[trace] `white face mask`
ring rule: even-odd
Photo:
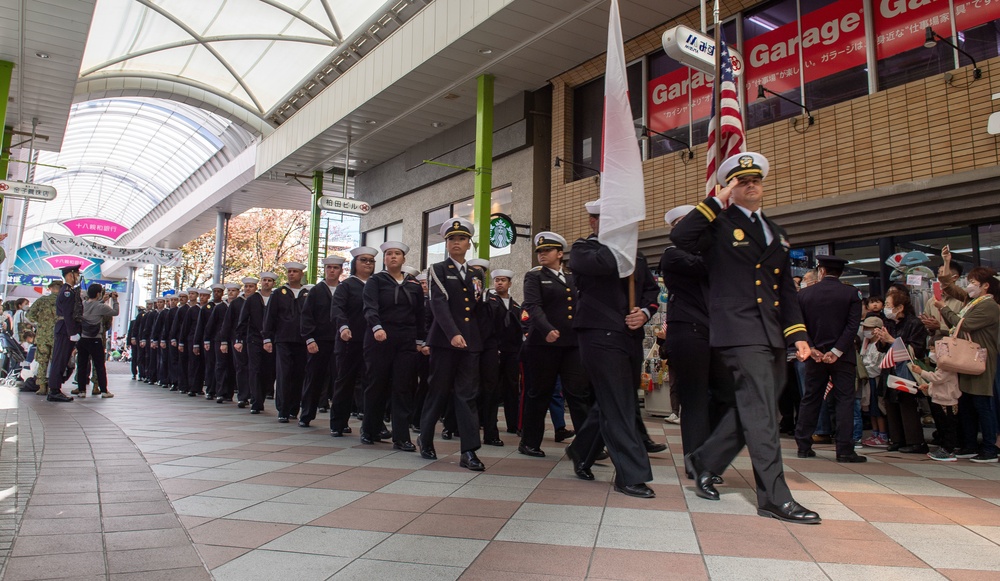
[[[978,284],[974,284],[970,283],[966,288],[968,295],[972,298],[977,298],[981,293],[981,288]]]
[[[896,317],[892,308],[888,307],[884,307],[883,312],[886,318],[890,319],[891,320],[896,320]]]
[[[805,282],[801,282],[799,286],[800,289],[804,289],[807,288],[807,284]]]
[[[869,330],[864,330],[863,333],[864,338],[869,339],[873,336],[873,331]]]

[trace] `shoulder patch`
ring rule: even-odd
[[[542,267],[542,266],[538,265],[540,266],[536,266],[529,270],[528,272],[534,272],[541,271]]]
[[[282,287],[281,292],[283,295],[287,294],[287,291],[284,287],[283,289]]]

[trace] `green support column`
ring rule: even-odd
[[[478,258],[486,259],[490,258],[489,228],[491,212],[492,170],[493,140],[494,77],[488,73],[477,77],[477,116],[476,123],[475,194],[474,200],[475,226],[479,236]]]
[[[319,280],[318,276],[319,268],[318,260],[319,248],[319,236],[321,209],[319,207],[319,200],[323,193],[323,181],[324,175],[322,171],[316,170],[313,175],[313,191],[311,211],[310,232],[307,271],[307,281],[315,285]]]
[[[10,148],[12,141],[12,134],[6,123],[6,115],[9,98],[10,87],[14,63],[0,60],[0,129],[2,129],[2,135],[0,135],[0,179],[6,179],[8,174],[8,164],[10,156]],[[3,198],[0,198],[0,217],[2,217],[3,202]]]

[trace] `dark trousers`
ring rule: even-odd
[[[296,417],[299,413],[307,360],[307,352],[305,343],[277,343],[274,347],[274,354],[276,365],[276,376],[277,384],[275,398],[275,402],[279,417]]]
[[[248,359],[250,391],[251,409],[260,411],[264,409],[265,398],[272,388],[275,381],[275,354],[264,351],[262,343],[248,342],[244,344],[244,349],[248,351]]]
[[[180,381],[180,373],[179,369],[180,361],[180,354],[176,346],[171,346],[168,341],[168,368],[167,383],[173,386],[178,386]]]
[[[326,400],[329,387],[337,376],[334,352],[335,341],[315,341],[317,353],[307,353],[307,359],[305,367],[305,376],[301,398],[301,408],[300,421],[308,423],[314,420],[322,399],[323,408],[327,405]]]
[[[959,446],[959,417],[958,406],[942,406],[932,401],[930,405],[932,416],[934,419],[937,430],[939,443],[941,448],[949,452],[954,452]]]
[[[55,333],[51,359],[49,369],[47,376],[48,382],[49,395],[59,393],[66,376],[66,371],[74,346],[74,342],[70,341],[69,336],[59,333]]]
[[[215,397],[217,392],[216,369],[216,351],[217,347],[213,342],[207,341],[202,343],[202,358],[204,365],[203,375],[205,384],[206,393],[211,396]]]
[[[164,384],[169,383],[170,371],[170,355],[168,347],[158,347],[157,351],[158,367],[158,382]]]
[[[411,415],[410,422],[413,427],[419,429],[424,402],[429,388],[429,356],[418,352],[415,390]]]
[[[234,348],[231,342],[228,348],[231,352],[235,374],[235,380],[237,392],[237,401],[249,401],[251,392],[249,366],[249,355],[248,351],[238,352]]]
[[[812,448],[812,438],[820,418],[821,406],[828,383],[832,381],[833,387],[826,399],[827,405],[833,408],[836,420],[836,455],[841,456],[851,455],[854,449],[853,438],[853,414],[855,394],[856,363],[840,359],[833,364],[817,363],[811,359],[806,361],[806,384],[800,405],[795,437],[800,450],[807,450]]]
[[[182,350],[178,346],[177,373],[178,382],[177,382],[179,391],[185,393],[191,389],[192,389],[188,365],[190,354],[190,347],[186,346]]]
[[[105,363],[105,351],[103,341],[99,338],[81,338],[77,343],[77,384],[80,391],[85,392],[90,380],[91,364],[96,372],[99,390],[103,393],[107,392],[107,375]]]
[[[680,425],[683,453],[689,453],[699,448],[708,438],[719,419],[722,407],[732,407],[732,381],[724,365],[717,361],[713,361],[713,352],[709,343],[709,332],[707,326],[683,322],[671,322],[669,326],[665,343],[671,376],[672,387],[676,384],[683,421]]]
[[[778,387],[783,385],[785,380],[785,350],[758,345],[730,347],[717,350],[717,355],[732,375],[734,382],[735,406],[727,410],[706,442],[691,455],[696,468],[721,475],[744,446],[748,448],[755,476],[758,508],[769,504],[780,505],[792,500],[783,472],[776,405]]]
[[[337,376],[333,388],[330,413],[330,429],[340,431],[347,427],[354,399],[355,386],[362,375],[364,363],[363,346],[362,341],[346,342],[338,340],[337,346],[339,350],[336,354],[336,362]]]
[[[500,355],[498,349],[486,349],[480,356],[480,388],[477,405],[484,440],[499,440],[498,419],[498,413],[500,401]]]
[[[641,382],[642,351],[641,343],[637,349],[635,339],[623,332],[614,332],[598,329],[578,329],[579,355],[587,376],[592,384],[596,402],[591,408],[585,421],[578,428],[572,447],[588,467],[605,444],[617,472],[616,479],[619,484],[630,485],[648,482],[653,479],[650,463],[639,427],[641,419],[637,418],[637,390]],[[565,394],[565,377],[563,384]]]
[[[462,452],[475,451],[481,447],[477,406],[477,395],[479,384],[479,361],[480,353],[442,347],[431,347],[429,390],[425,400],[421,421],[420,443],[422,449],[433,449],[433,438],[437,422],[448,404],[452,404],[458,429],[460,434]]]
[[[522,350],[526,352],[526,394],[522,420],[522,445],[534,448],[540,447],[544,435],[545,419],[558,377],[561,382],[564,397],[569,408],[574,428],[578,433],[586,419],[593,404],[594,395],[591,391],[588,377],[581,362],[581,354],[576,347],[553,347],[537,345],[528,345]]]
[[[236,382],[234,364],[234,357],[232,353],[224,353],[217,351],[215,355],[215,361],[216,365],[214,370],[215,378],[215,397],[230,400],[234,397]],[[218,346],[213,345],[214,349],[218,349]]]
[[[514,432],[520,429],[520,352],[500,352],[499,357],[499,392],[502,402],[507,432]]]
[[[131,355],[131,359],[130,363],[131,371],[133,377],[137,377],[141,376],[139,368],[139,356],[138,358],[139,349],[138,344],[134,345],[130,343]]]
[[[151,382],[158,382],[159,366],[159,351],[158,347],[154,349],[152,346],[155,342],[149,341],[146,348],[147,353],[146,358],[146,379]]]
[[[975,395],[963,392],[959,400],[959,411],[963,433],[964,448],[971,450],[977,450],[977,436],[981,431],[983,439],[981,449],[982,454],[988,456],[996,456],[998,452],[996,444],[997,434],[996,416],[994,409],[995,404],[992,395]]]
[[[364,354],[366,366],[366,384],[364,394],[364,417],[362,423],[362,432],[376,438],[383,428],[382,420],[384,416],[387,403],[391,403],[391,429],[393,442],[410,442],[409,419],[411,412],[418,357],[422,357],[416,350],[415,336],[385,328],[387,337],[385,341],[377,342],[371,334],[366,335],[364,346]],[[392,364],[386,365],[389,360]]]
[[[795,365],[800,362],[796,360],[786,362],[786,380],[783,388],[780,392],[778,403],[778,407],[780,419],[780,432],[794,434],[795,426],[797,422],[797,414],[801,403],[802,391],[799,387],[797,375],[795,371]]]
[[[188,344],[198,347],[198,354],[195,353],[193,347],[188,355],[188,370],[189,388],[188,392],[199,394],[203,393],[205,376],[202,350],[202,346],[190,341]]]

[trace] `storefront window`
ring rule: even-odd
[[[601,151],[603,140],[604,78],[603,76],[578,87],[574,91],[573,116],[573,162],[590,168],[570,165],[574,180],[598,175],[601,161]],[[626,72],[628,79],[630,102],[634,124],[640,127],[643,123],[642,91],[642,61],[637,61],[627,67]],[[637,129],[637,139],[641,130]]]
[[[403,226],[401,221],[387,226],[368,231],[363,234],[363,240],[362,245],[379,249],[380,245],[387,241],[397,241],[406,242],[402,239],[403,233]],[[376,272],[383,270],[384,266],[381,251],[376,256]],[[413,260],[414,256],[411,254],[407,258]]]
[[[420,268],[445,260],[446,250],[443,238],[439,235],[441,224],[452,217],[457,216],[475,222],[474,199],[470,197],[441,208],[424,213],[425,231],[425,237],[424,260]],[[508,184],[494,190],[491,194],[491,213],[501,213],[510,215],[512,211],[512,186]],[[488,245],[488,232],[486,236],[477,231],[473,238],[473,243],[467,255],[467,260],[478,256],[477,248],[480,240],[484,240]],[[492,258],[510,253],[510,247],[501,249],[491,248],[490,257]]]
[[[964,50],[971,53],[978,63],[997,56],[1000,52],[1000,1],[995,0],[988,3],[978,0],[954,0],[954,6],[956,25],[958,32],[958,45]],[[966,55],[961,55],[958,60],[962,66],[971,64]]]
[[[766,99],[757,99],[758,87],[763,84],[767,89],[783,95],[794,102],[801,102],[798,29],[796,0],[776,0],[744,13],[743,22],[743,37],[744,57],[747,61],[745,79],[747,111],[744,123],[747,130],[800,114],[802,110],[789,102],[769,95]]]
[[[803,59],[805,64],[805,95],[807,108],[813,110],[869,94],[863,0],[813,0],[808,2],[801,2]]]
[[[951,35],[951,22],[949,0],[932,0],[918,5],[912,2],[882,1],[873,3],[879,91],[954,69],[954,50],[942,43],[930,49],[924,47],[926,26],[931,26],[937,33],[946,38]]]

